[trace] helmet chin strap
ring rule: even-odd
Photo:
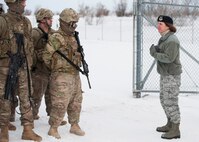
[[[49,29],[51,28],[51,26],[46,19],[45,22]]]

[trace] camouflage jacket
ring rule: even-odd
[[[77,42],[74,36],[75,35],[69,35],[65,34],[59,27],[59,30],[51,35],[49,36],[49,40],[43,54],[43,59],[48,68],[52,71],[50,72],[64,72],[72,74],[77,74],[80,72],[77,70],[69,63],[55,51],[57,50],[61,51],[63,54],[75,64],[79,66],[81,65],[81,56],[79,52],[77,50],[78,47]]]
[[[33,66],[37,71],[45,73],[49,73],[49,71],[44,63],[42,56],[43,52],[48,40],[48,35],[53,33],[54,32],[56,31],[52,29],[49,29],[51,30],[47,33],[45,33],[41,28],[37,27],[35,27],[34,29],[33,27],[32,34],[34,48],[33,65]]]
[[[28,62],[30,68],[32,65],[32,63],[33,47],[31,35],[32,30],[32,26],[29,20],[29,19],[24,16],[18,15],[8,10],[8,13],[0,15],[0,60],[1,64],[0,66],[3,66],[8,67],[9,65],[9,58],[7,54],[6,55],[7,51],[11,51],[12,54],[16,53],[18,48],[16,43],[16,39],[14,35],[14,33],[22,33],[24,36],[24,50],[22,49],[21,53],[25,55],[26,55]],[[25,54],[24,52],[25,49]]]

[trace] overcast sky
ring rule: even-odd
[[[99,2],[106,6],[107,9],[112,10],[113,10],[117,3],[119,3],[120,0],[27,0],[27,4],[26,9],[31,9],[33,12],[35,8],[39,7],[48,8],[52,10],[53,11],[60,11],[65,8],[69,8],[70,7],[76,9],[74,10],[78,10],[78,6],[81,4],[87,5],[87,6],[91,7],[95,7],[98,2],[99,4]],[[128,5],[127,9],[132,9],[132,6],[133,0],[126,0]],[[4,0],[0,0],[0,3],[4,3]]]

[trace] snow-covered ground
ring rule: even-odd
[[[87,81],[85,76],[81,76],[84,93],[80,123],[81,128],[86,131],[86,135],[82,137],[71,134],[69,132],[70,125],[60,126],[59,132],[62,138],[58,140],[48,135],[47,133],[49,129],[48,121],[49,117],[46,116],[45,107],[43,102],[39,112],[40,119],[35,121],[35,131],[42,136],[43,140],[42,142],[165,142],[169,140],[161,139],[161,134],[155,131],[156,127],[166,123],[166,117],[161,107],[159,100],[159,94],[143,93],[141,98],[133,98],[132,89],[132,73],[133,55],[132,40],[113,40],[115,41],[109,40],[87,39],[83,38],[80,39],[84,49],[85,54],[85,58],[88,62],[90,71],[89,76],[92,89],[88,88]],[[181,123],[180,127],[181,133],[181,139],[171,140],[169,141],[181,142],[197,142],[199,139],[199,129],[197,121],[199,120],[199,95],[190,95],[180,94],[179,99],[179,104],[181,112]],[[16,122],[13,123],[18,127],[16,131],[10,133],[10,142],[30,142],[21,140],[22,128],[19,118],[20,116],[17,114]],[[90,32],[95,37],[97,33]],[[127,31],[132,35],[132,30]],[[110,28],[110,30],[114,27],[114,23]],[[85,34],[80,31],[80,35]],[[132,26],[129,22],[129,28]],[[117,36],[116,34],[112,34],[113,36]],[[67,116],[65,118],[67,121]]]

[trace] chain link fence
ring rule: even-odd
[[[132,17],[122,17],[108,16],[104,16],[106,17],[96,18],[96,17],[92,19],[92,22],[85,18],[80,18],[79,20],[77,29],[80,33],[80,37],[81,39],[90,40],[96,40],[115,41],[128,42],[132,42],[133,36],[133,34]],[[53,17],[53,23],[52,28],[56,30],[58,29],[59,25],[59,17],[60,16],[56,15],[54,16]],[[36,27],[37,25],[35,18],[35,16],[28,16],[31,22],[33,27]]]
[[[174,25],[176,26],[177,30],[176,34],[181,44],[181,51],[180,49],[181,55],[181,60],[183,72],[181,78],[181,93],[199,93],[199,55],[198,57],[199,51],[199,28],[198,23],[199,25],[199,20],[197,17],[199,13],[199,6],[175,4],[162,3],[146,2],[142,0],[138,0],[134,2],[135,14],[135,20],[134,24],[136,25],[134,31],[134,42],[135,40],[134,49],[134,74],[133,89],[135,97],[140,97],[141,92],[159,92],[159,75],[156,70],[156,65],[154,59],[150,56],[149,49],[152,44],[157,45],[160,37],[156,27],[157,23],[157,17],[160,15],[170,15],[174,20]]]

